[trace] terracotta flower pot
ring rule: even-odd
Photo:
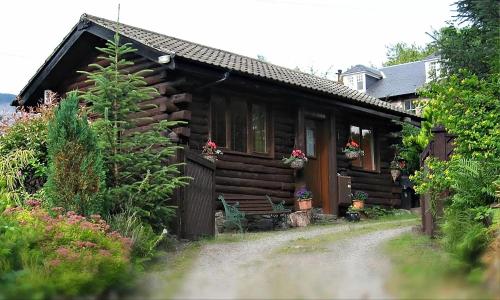
[[[359,209],[363,209],[364,207],[364,201],[360,200],[352,200],[352,204],[354,208]]]
[[[301,200],[296,200],[295,204],[296,208],[296,210],[302,210],[300,211],[308,210],[312,208],[312,199],[305,199]]]

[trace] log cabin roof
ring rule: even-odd
[[[111,31],[117,31],[123,36],[165,54],[171,54],[194,62],[206,64],[247,75],[271,81],[278,82],[320,93],[339,97],[348,103],[381,108],[386,111],[413,118],[419,118],[414,115],[394,106],[387,102],[379,100],[367,94],[353,90],[337,82],[280,66],[245,56],[176,38],[125,24],[116,22],[87,14],[82,14],[80,21],[44,64],[21,92],[20,97],[22,98],[25,91],[49,61],[51,57],[56,55],[58,51],[71,34],[80,28],[85,28],[90,22]]]

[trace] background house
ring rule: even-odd
[[[419,98],[416,91],[424,85],[440,74],[439,56],[432,55],[423,60],[380,68],[378,69],[361,65],[354,66],[341,74],[341,79],[345,85],[355,90],[366,93],[376,98],[389,102],[396,107],[414,113],[419,113],[415,100]]]

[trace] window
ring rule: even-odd
[[[231,149],[240,152],[247,152],[247,103],[243,101],[231,101],[230,105],[231,135],[230,133],[231,143]]]
[[[251,109],[252,113],[251,126],[252,126],[253,140],[254,151],[260,153],[267,153],[267,119],[266,106],[262,105],[253,104]]]
[[[428,62],[425,64],[426,70],[426,82],[429,82],[435,79],[439,78],[440,74],[440,63],[437,61],[430,61],[432,62]]]
[[[214,97],[212,100],[212,118],[211,139],[220,147],[226,147],[226,116],[225,118],[226,100],[221,97]]]
[[[375,159],[375,155],[374,138],[372,129],[364,128],[358,126],[350,125],[350,133],[351,139],[360,145],[360,149],[364,151],[364,156],[352,161],[352,166],[358,168],[365,170],[372,171],[376,171]]]
[[[365,90],[364,89],[364,74],[357,74],[356,77],[357,84],[356,86],[356,90],[361,91]]]
[[[355,89],[354,80],[354,76],[347,76],[346,81],[346,85],[351,88],[354,89]]]
[[[415,104],[413,99],[409,99],[404,101],[404,108],[406,111],[415,112],[416,109]]]
[[[307,119],[305,129],[306,149],[306,156],[309,157],[316,157],[316,130],[314,121],[308,120]]]
[[[219,96],[213,96],[211,107],[212,111],[211,118],[211,139],[216,142],[218,146],[231,150],[244,153],[252,153],[265,154],[269,153],[269,113],[266,105],[253,103],[235,98],[227,98]]]

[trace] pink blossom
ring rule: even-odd
[[[54,260],[49,261],[49,266],[53,267],[57,267],[59,264],[60,266],[61,260],[57,259],[52,259]]]
[[[32,207],[39,207],[41,204],[42,203],[38,200],[34,199],[29,199],[25,201],[25,204]]]

